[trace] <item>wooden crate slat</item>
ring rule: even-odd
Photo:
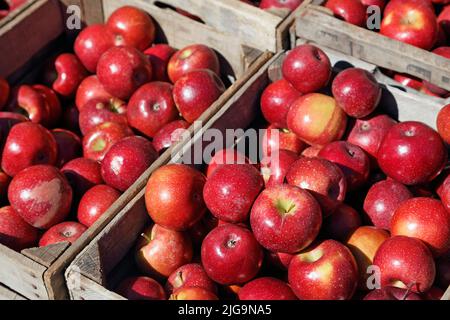
[[[26,300],[26,298],[4,286],[0,284],[0,300]]]
[[[71,244],[67,242],[58,243],[54,244],[44,247],[31,248],[27,249],[21,251],[22,254],[46,267],[50,267],[52,263],[58,259],[61,255]]]

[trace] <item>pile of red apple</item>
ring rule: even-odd
[[[11,13],[22,7],[26,2],[28,0],[0,0],[0,21]]]
[[[201,115],[224,91],[225,87],[220,78],[220,65],[216,52],[204,45],[192,45],[178,51],[165,44],[155,44],[155,24],[148,14],[134,7],[126,6],[115,11],[104,24],[88,26],[77,37],[74,46],[74,53],[59,54],[41,76],[47,84],[24,84],[11,88],[8,82],[0,78],[0,122],[0,143],[1,159],[0,182],[0,243],[18,251],[38,245],[43,246],[65,241],[74,242],[89,227],[133,184],[161,153],[179,138],[177,129],[185,129]]]
[[[383,15],[379,32],[381,34],[391,38],[432,52],[445,58],[450,59],[450,49],[449,45],[450,33],[450,1],[446,0],[393,0],[389,1],[383,0],[329,0],[323,5],[332,10],[335,16],[348,22],[362,27],[366,27],[367,11],[367,7],[374,5],[379,6]],[[395,73],[388,70],[386,73],[402,84],[432,96],[445,98],[450,96],[450,92],[431,83],[406,74]]]
[[[287,53],[282,66],[283,78],[270,84],[261,95],[261,107],[264,117],[270,124],[264,141],[265,159],[256,165],[235,149],[226,149],[216,153],[204,173],[184,164],[169,164],[158,169],[150,176],[145,193],[146,207],[152,223],[139,238],[136,249],[136,262],[142,276],[129,277],[117,288],[117,292],[130,299],[159,299],[200,300],[237,298],[241,300],[328,299],[383,299],[392,300],[439,299],[450,284],[450,171],[445,171],[448,151],[441,137],[435,130],[420,122],[397,122],[378,110],[382,89],[371,73],[353,67],[334,75],[328,57],[322,50],[310,45],[302,45]],[[271,139],[278,129],[280,139]]]

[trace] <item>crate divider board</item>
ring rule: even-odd
[[[116,293],[110,290],[111,280],[115,269],[123,264],[123,259],[133,259],[127,256],[134,247],[135,242],[143,228],[150,222],[145,206],[144,196],[145,192],[144,188],[120,211],[105,229],[96,236],[93,240],[76,258],[66,271],[66,277],[71,298],[75,300],[100,299],[125,299]],[[202,137],[206,130],[212,128],[224,128],[233,117],[235,106],[246,106],[251,110],[259,107],[259,95],[270,82],[281,78],[281,67],[285,52],[280,52],[271,59],[229,100],[224,107],[209,120],[188,144],[184,144],[180,152],[176,152],[169,163],[179,163],[187,153],[194,149],[197,143],[202,143]],[[428,108],[431,102],[415,103],[416,97],[408,97],[408,93],[404,93],[400,90],[392,90],[384,88],[384,95],[390,98],[384,100],[384,108],[394,116],[396,112],[402,117],[411,117],[415,120],[423,121],[423,112],[418,112],[418,107]],[[351,57],[347,57],[341,53],[325,49],[336,70],[340,68],[340,61],[344,61],[358,67],[364,68],[370,72],[376,70],[375,66]],[[411,108],[417,112],[412,114],[406,110]],[[242,128],[250,121],[241,122]],[[156,170],[158,166],[154,166],[149,170]],[[403,112],[398,112],[399,108]],[[116,284],[117,279],[113,279]]]
[[[15,292],[4,286],[0,285],[0,300],[27,300],[22,296]]]
[[[162,9],[142,0],[130,0],[124,1],[112,0],[37,0],[7,24],[0,31],[0,47],[2,51],[2,59],[0,63],[0,75],[13,75],[20,69],[28,74],[27,61],[36,59],[36,54],[67,33],[64,22],[67,6],[74,4],[82,7],[81,12],[90,13],[85,18],[92,23],[105,20],[103,14],[122,5],[134,5],[143,9],[151,14],[157,23],[168,34],[164,34],[170,45],[179,48],[189,44],[202,43],[216,49],[230,64],[236,79],[225,92],[199,119],[205,124],[234,94],[272,55],[268,52],[262,53],[258,50],[243,47],[235,37],[215,30],[211,27],[186,18],[171,10]],[[106,213],[72,245],[62,243],[46,247],[26,249],[19,253],[0,244],[0,282],[28,299],[65,299],[69,297],[64,276],[65,269],[76,256],[111,220],[123,207],[127,205],[144,186],[151,171],[151,167],[109,208]],[[159,157],[153,165],[160,166],[170,160],[171,154],[177,152],[190,138],[199,129],[191,126],[186,136]],[[7,44],[7,40],[25,38],[30,41],[15,41],[15,44]],[[13,64],[15,58],[19,59]]]

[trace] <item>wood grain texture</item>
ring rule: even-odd
[[[43,247],[31,248],[20,251],[23,255],[46,267],[50,267],[53,262],[71,245],[67,242],[61,242],[63,243],[58,243]]]
[[[0,284],[0,300],[7,300],[11,301],[12,300],[26,300],[26,298],[25,298],[19,294]]]

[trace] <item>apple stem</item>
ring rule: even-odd
[[[402,296],[402,300],[406,300],[407,296],[411,293],[412,289],[412,288],[416,283],[414,282],[412,283],[411,283],[407,286],[406,291],[403,297]]]
[[[141,233],[141,237],[142,237],[148,241],[149,243],[151,240],[146,234],[142,233]]]

